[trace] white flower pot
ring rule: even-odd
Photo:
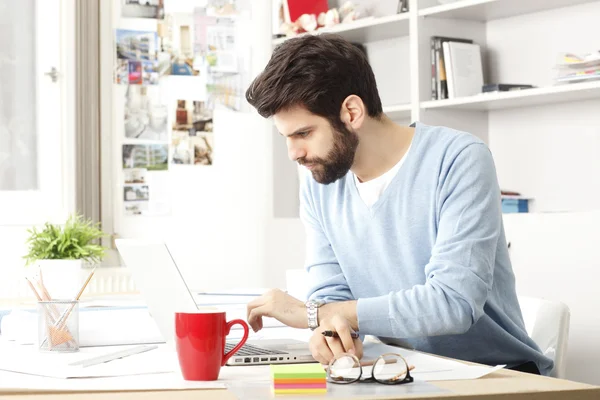
[[[83,277],[82,260],[38,260],[37,263],[41,272],[44,285],[52,299],[57,299],[70,300],[76,297],[84,281]]]

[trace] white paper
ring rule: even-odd
[[[45,377],[66,379],[75,378],[93,378],[167,373],[171,373],[179,370],[176,353],[170,350],[164,345],[157,349],[88,367],[74,366],[68,365],[73,362],[90,358],[128,348],[127,346],[86,348],[74,353],[40,352],[36,346],[18,346],[5,344],[0,347],[2,357],[0,357],[0,370]]]
[[[368,361],[375,360],[379,355],[387,353],[396,353],[405,358],[409,366],[414,366],[414,368],[410,373],[415,380],[428,381],[461,380],[477,379],[504,367],[506,365],[501,365],[493,367],[467,365],[463,363],[413,351],[380,343],[365,343],[363,361]],[[372,369],[369,365],[363,368],[363,377],[370,377]]]
[[[179,373],[171,373],[117,377],[95,378],[63,379],[35,376],[4,371],[0,371],[0,394],[63,391],[105,391],[164,390],[205,389],[225,389],[225,383],[217,381],[187,381],[182,378]]]

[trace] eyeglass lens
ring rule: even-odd
[[[407,365],[404,359],[400,356],[396,354],[384,354],[377,359],[373,367],[373,378],[378,381],[384,383],[390,383],[401,382],[406,378],[408,371]]]
[[[362,369],[359,361],[357,357],[353,355],[341,355],[331,362],[327,370],[328,380],[337,383],[351,383],[356,381],[361,378]]]

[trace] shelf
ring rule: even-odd
[[[363,43],[407,36],[409,32],[409,13],[403,13],[377,18],[369,17],[344,24],[339,24],[330,28],[323,28],[309,34],[332,33],[339,34],[349,41],[354,42]],[[290,38],[279,38],[272,41],[273,46],[281,43]]]
[[[480,111],[505,109],[525,107],[567,102],[589,100],[600,100],[600,81],[589,82],[570,84],[565,84],[541,88],[525,89],[520,91],[506,92],[484,93],[464,98],[440,100],[421,102],[421,109],[436,109],[436,108],[469,110]]]
[[[383,106],[383,112],[392,120],[396,119],[409,118],[411,117],[411,104],[401,104],[403,105]]]
[[[478,21],[488,21],[496,19],[511,17],[531,13],[588,3],[595,0],[461,0],[454,3],[431,7],[419,10],[418,15],[423,17],[427,16],[441,18],[460,19]]]

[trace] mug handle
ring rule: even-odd
[[[240,341],[233,349],[223,355],[222,366],[224,366],[230,357],[236,352],[244,345],[248,338],[249,332],[249,328],[248,324],[244,321],[240,319],[230,321],[226,323],[226,335],[230,334],[230,330],[233,325],[238,324],[242,325],[244,332],[243,338]]]

